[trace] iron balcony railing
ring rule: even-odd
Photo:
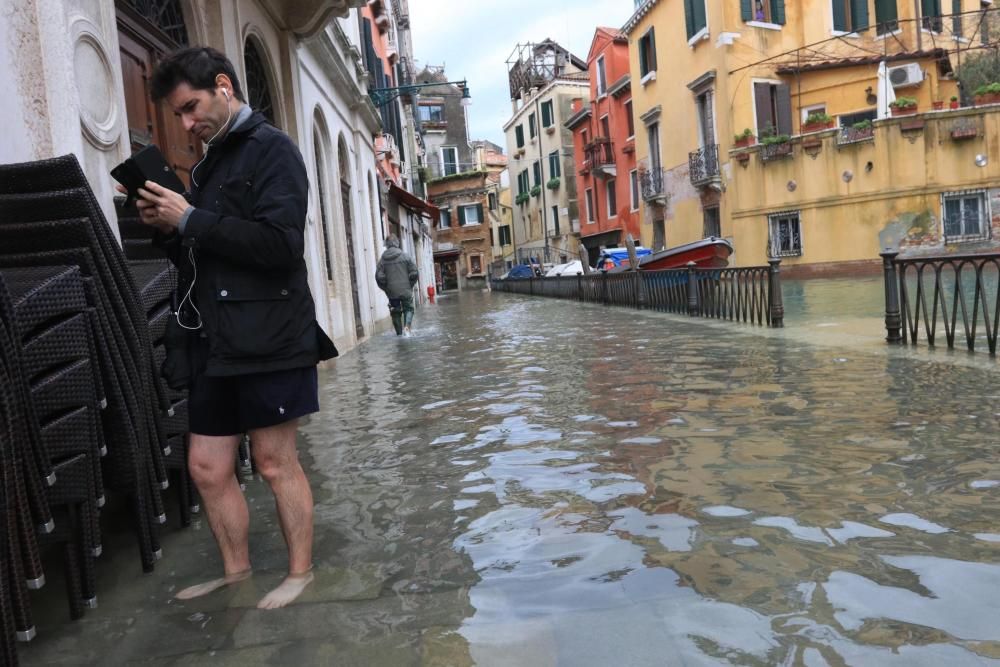
[[[647,168],[639,172],[641,190],[643,199],[648,201],[664,197],[666,193],[666,170],[659,168]]]
[[[792,144],[786,141],[780,143],[762,144],[759,153],[762,160],[769,161],[780,159],[792,156]]]
[[[783,326],[784,312],[780,277],[780,260],[774,259],[766,266],[717,269],[699,269],[694,267],[656,271],[634,271],[540,278],[493,280],[493,290],[535,296],[544,296],[719,319],[779,328]]]
[[[837,141],[838,145],[843,145],[869,141],[874,141],[874,126],[870,126],[857,128],[849,126],[840,128],[840,132],[837,136]]]
[[[719,178],[719,169],[718,144],[709,144],[689,153],[689,170],[691,183],[696,186],[704,184]]]
[[[609,139],[603,138],[597,138],[585,146],[584,152],[591,168],[598,168],[605,165],[611,165],[615,163],[613,144]]]

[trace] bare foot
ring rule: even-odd
[[[313,580],[314,576],[311,570],[303,574],[293,575],[288,575],[279,586],[267,594],[257,605],[257,609],[276,609],[284,607],[293,602]]]
[[[188,587],[178,592],[175,597],[181,600],[187,600],[203,596],[225,586],[241,582],[245,580],[251,576],[252,570],[247,570],[199,584]]]

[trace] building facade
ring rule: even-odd
[[[580,221],[580,209],[576,187],[572,132],[563,125],[573,113],[573,105],[589,101],[589,77],[586,63],[549,39],[539,43],[519,45],[507,64],[513,115],[504,126],[515,203],[513,211],[513,230],[517,240],[517,262],[561,263],[578,256]]]
[[[625,247],[626,236],[630,234],[637,242],[640,238],[639,209],[639,176],[635,159],[635,138],[627,39],[619,30],[612,28],[597,28],[587,60],[590,83],[590,103],[574,103],[574,113],[563,125],[573,133],[575,168],[566,178],[575,178],[580,201],[580,240],[587,249],[591,265],[596,263],[601,247]]]
[[[940,250],[955,243],[956,250],[990,242],[992,186],[1000,173],[993,159],[993,106],[948,110],[952,95],[967,106],[973,95],[959,89],[955,73],[973,52],[991,44],[992,9],[977,0],[957,0],[944,8],[940,2],[806,0],[802,2],[713,0],[643,1],[623,29],[629,40],[637,157],[640,167],[642,234],[644,244],[673,246],[711,235],[730,237],[736,247],[731,264],[758,265],[781,256],[785,272],[823,273],[876,267],[880,250],[889,244]],[[903,102],[910,99],[907,117],[894,116],[888,101]]]

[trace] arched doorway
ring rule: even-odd
[[[353,234],[353,223],[350,194],[351,190],[351,173],[348,152],[342,136],[338,142],[338,159],[341,194],[341,202],[342,216],[346,238],[347,254],[350,276],[352,297],[355,319],[355,326],[356,334],[359,339],[363,338],[365,334],[362,318],[357,276],[357,272]]]
[[[273,102],[275,98],[272,92],[272,80],[269,74],[270,70],[256,39],[249,37],[245,40],[244,51],[244,59],[247,95],[250,107],[264,115],[272,125],[278,126]]]
[[[313,180],[316,185],[316,189],[319,208],[319,220],[321,252],[325,268],[325,279],[332,289],[334,277],[331,246],[329,240],[329,185],[330,181],[328,156],[330,152],[329,138],[319,108],[314,114],[313,146],[316,169]]]

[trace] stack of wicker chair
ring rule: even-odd
[[[0,166],[0,510],[0,630],[6,643],[14,632],[20,640],[30,639],[34,632],[25,588],[44,584],[38,544],[55,543],[63,548],[71,616],[76,618],[97,599],[94,559],[101,552],[99,509],[104,503],[105,488],[121,493],[130,505],[143,571],[150,572],[159,556],[158,526],[167,520],[161,491],[169,486],[170,473],[178,481],[182,521],[186,526],[195,503],[185,464],[187,438],[186,395],[169,391],[159,378],[163,332],[177,275],[147,239],[126,239],[128,259],[111,231],[75,157],[69,156],[39,162]]]

